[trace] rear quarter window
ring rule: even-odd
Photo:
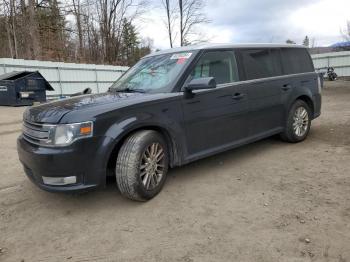
[[[280,53],[279,49],[241,49],[240,54],[245,73],[246,79],[247,80],[257,79],[278,76],[282,74],[281,62],[280,57]]]
[[[285,75],[286,74],[296,74],[301,73],[312,72],[315,70],[314,69],[310,56],[308,52],[305,48],[285,48],[281,49],[282,58],[282,62]]]

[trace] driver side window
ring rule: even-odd
[[[236,59],[233,51],[211,51],[213,52],[208,52],[203,55],[198,62],[195,67],[190,76],[190,80],[207,77],[214,77],[217,84],[222,84],[234,82],[238,81],[238,73]]]

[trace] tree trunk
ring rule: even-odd
[[[18,58],[17,38],[16,33],[15,13],[15,1],[13,0],[10,2],[11,8],[10,6],[11,14],[11,21],[12,35],[12,39],[14,51],[13,58]]]
[[[182,47],[184,42],[183,39],[184,37],[183,33],[184,35],[183,24],[183,4],[182,0],[179,0],[179,4],[180,20],[180,44]]]
[[[170,0],[165,0],[166,2],[166,6],[167,18],[168,30],[170,45],[171,48],[173,48],[172,31],[171,19],[170,14]]]
[[[83,43],[83,35],[81,21],[81,13],[80,0],[73,0],[73,6],[74,12],[76,19],[76,23],[78,34],[79,45],[78,58],[79,61],[84,60],[84,55],[83,48],[84,50]]]
[[[9,49],[11,58],[14,58],[13,49],[12,44],[10,31],[9,26],[7,21],[6,25],[6,29],[8,40]]]
[[[28,2],[29,28],[30,35],[31,39],[32,59],[39,59],[40,57],[40,51],[39,36],[36,18],[35,17],[35,0],[29,0]]]

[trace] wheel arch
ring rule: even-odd
[[[169,131],[165,128],[157,125],[143,125],[145,126],[136,127],[129,130],[125,132],[116,140],[110,153],[108,157],[107,168],[107,175],[115,172],[115,166],[116,162],[115,160],[117,157],[121,147],[127,138],[132,134],[139,131],[144,130],[152,130],[157,132],[161,134],[166,141],[169,153],[169,163],[170,167],[174,166],[179,165],[180,159],[180,155],[178,151],[178,147],[176,141],[171,135]]]
[[[299,96],[295,99],[293,103],[298,100],[302,100],[303,101],[308,105],[311,111],[312,117],[313,119],[314,115],[314,110],[315,112],[314,104],[313,100],[307,95],[302,95],[300,96]]]

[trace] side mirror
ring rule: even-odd
[[[216,82],[214,77],[208,77],[204,78],[199,78],[191,80],[185,87],[186,92],[187,91],[198,90],[207,89],[211,89],[216,88]]]

